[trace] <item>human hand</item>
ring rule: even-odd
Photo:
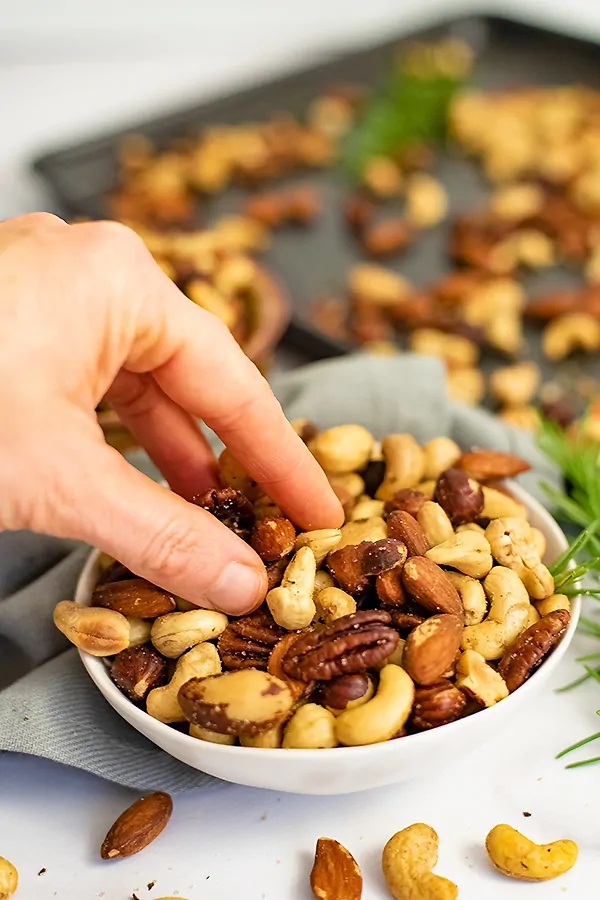
[[[338,526],[343,518],[341,507],[317,463],[286,421],[268,385],[218,319],[190,302],[158,267],[138,237],[122,225],[106,222],[70,225],[48,214],[33,214],[0,224],[0,511],[0,529],[25,529],[81,539],[120,559],[132,571],[193,602],[239,615],[258,605],[266,593],[266,572],[254,551],[208,513],[185,500],[216,484],[215,460],[194,418],[203,418],[278,505],[303,529]],[[173,491],[153,483],[105,443],[94,409],[107,392],[115,409],[165,476]]]

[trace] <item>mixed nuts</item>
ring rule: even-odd
[[[521,685],[559,642],[569,625],[569,599],[554,592],[554,579],[542,560],[545,550],[544,536],[527,522],[525,509],[502,482],[528,469],[527,463],[511,454],[475,449],[464,452],[449,438],[438,437],[422,447],[408,434],[391,434],[380,443],[363,427],[351,424],[322,431],[296,423],[308,436],[308,445],[335,488],[344,486],[346,521],[341,528],[298,533],[292,522],[251,481],[227,449],[220,458],[222,489],[212,489],[194,500],[252,545],[268,567],[270,587],[262,605],[252,614],[229,620],[223,613],[191,607],[112,562],[102,574],[87,608],[64,600],[55,607],[55,624],[78,648],[107,659],[113,681],[127,697],[163,723],[188,723],[190,736],[207,741],[253,747],[319,749],[372,744],[439,727],[498,702]]]

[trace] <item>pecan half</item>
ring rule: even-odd
[[[219,638],[217,646],[224,668],[229,669],[254,668],[266,670],[271,650],[286,633],[285,629],[277,625],[268,611],[262,607],[250,615],[231,621]]]
[[[255,521],[255,515],[251,502],[239,491],[230,487],[226,487],[219,490],[212,488],[199,495],[193,497],[192,502],[211,513],[237,535],[247,540]]]
[[[283,668],[282,661],[292,646],[299,638],[299,634],[295,632],[288,632],[283,636],[273,648],[269,656],[267,670],[270,674],[279,678],[287,684],[293,696],[295,701],[305,699],[312,691],[314,687],[314,680],[308,682],[292,678],[286,674]]]
[[[329,680],[341,675],[359,673],[375,666],[393,652],[399,641],[397,632],[389,627],[390,615],[382,610],[363,610],[338,619],[324,628],[313,629],[300,636],[283,658],[283,670],[291,677],[305,681],[316,680]]]
[[[484,497],[481,487],[470,480],[466,472],[459,469],[451,468],[441,473],[437,480],[434,498],[442,507],[454,525],[466,524],[475,520],[482,512],[484,505]]]
[[[394,510],[389,516],[387,521],[388,533],[389,536],[403,542],[406,546],[409,557],[416,556],[422,556],[431,548],[424,531],[415,518],[410,514],[402,510]]]
[[[463,692],[447,679],[440,679],[437,683],[424,687],[417,687],[411,717],[411,723],[414,728],[420,731],[427,730],[452,722],[460,716],[466,705],[466,698]]]
[[[250,537],[250,544],[264,562],[274,562],[284,557],[293,550],[296,536],[296,531],[291,521],[283,516],[267,516],[255,524]]]
[[[398,491],[394,494],[393,498],[385,503],[384,511],[389,514],[395,510],[403,510],[416,518],[418,513],[428,498],[425,494],[417,490],[407,488]]]
[[[530,464],[521,458],[509,453],[490,450],[474,450],[463,453],[456,464],[457,468],[465,471],[473,479],[484,482],[493,479],[511,478],[530,469]]]
[[[553,647],[560,641],[568,626],[570,619],[570,613],[566,610],[560,609],[552,612],[541,618],[522,633],[506,652],[499,663],[498,672],[503,677],[510,693],[520,687],[540,664]]]

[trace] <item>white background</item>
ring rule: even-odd
[[[336,837],[354,852],[365,873],[365,900],[387,897],[378,866],[381,848],[393,832],[417,820],[437,828],[441,839],[439,873],[455,879],[465,900],[542,897],[546,899],[595,897],[600,876],[600,767],[567,772],[552,756],[565,745],[597,729],[598,684],[589,684],[571,695],[546,692],[542,701],[485,749],[474,747],[468,759],[442,759],[427,779],[369,793],[337,798],[293,797],[224,785],[176,798],[172,823],[150,850],[125,862],[101,863],[97,855],[101,839],[114,818],[134,798],[132,793],[46,761],[0,756],[0,854],[12,859],[22,874],[17,900],[91,900],[174,895],[196,900],[296,900],[309,900],[308,877],[315,840],[320,835]],[[301,0],[215,0],[211,3],[173,0],[0,0],[0,217],[49,206],[44,194],[27,172],[27,160],[43,149],[190,99],[248,83],[344,47],[382,38],[457,6],[450,0]],[[569,836],[580,843],[581,859],[570,875],[540,887],[513,882],[491,873],[482,846],[488,828],[503,820],[543,841]],[[585,35],[600,36],[600,8],[596,1],[510,0],[501,9]],[[553,686],[580,673],[573,657],[591,648],[580,637]],[[493,5],[481,0],[479,10]]]

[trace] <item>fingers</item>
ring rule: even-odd
[[[188,500],[209,488],[219,484],[217,465],[213,454],[195,419],[183,410],[163,392],[151,375],[139,375],[122,369],[108,393],[109,400],[123,423],[146,450],[173,490]]]

